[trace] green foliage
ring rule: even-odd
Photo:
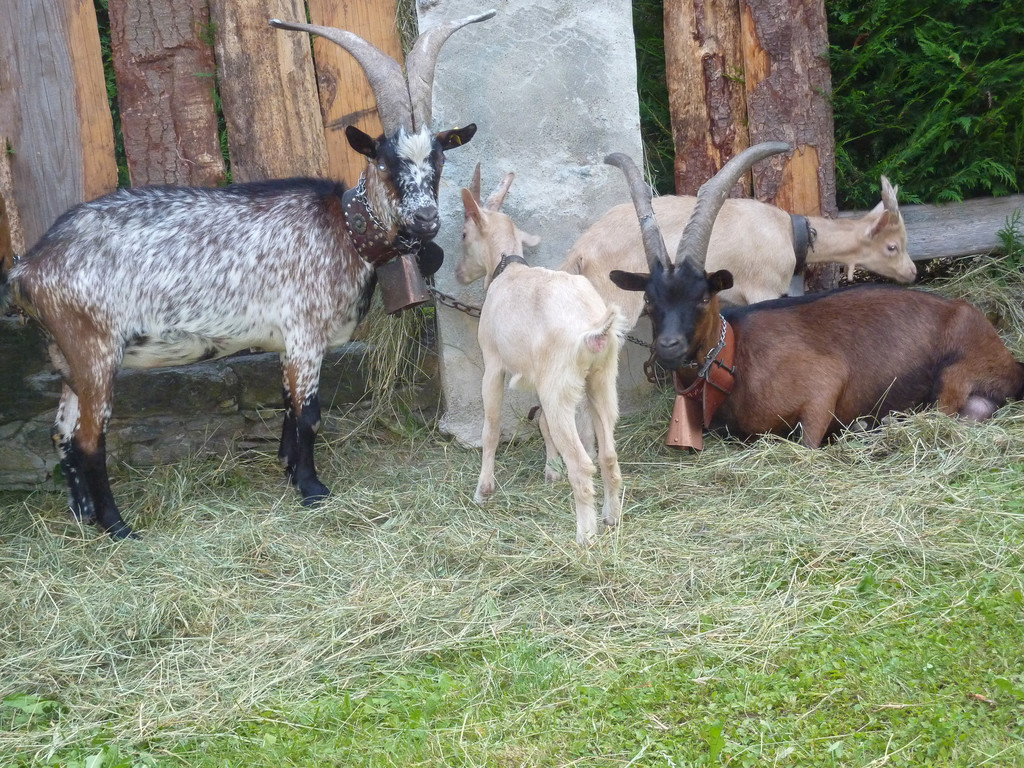
[[[1007,220],[1005,227],[997,232],[1003,247],[1004,257],[1019,268],[1024,266],[1024,227],[1022,223],[1021,209],[1017,208]]]
[[[638,71],[638,91],[642,139],[644,147],[648,175],[659,194],[671,194],[675,192],[674,173],[674,148],[668,99],[663,32],[663,0],[635,0],[633,4],[633,19]]]
[[[840,208],[865,208],[877,201],[880,174],[885,173],[901,185],[901,198],[910,202],[934,202],[1019,192],[1024,175],[1024,19],[1017,4],[982,0],[828,0],[828,13]]]

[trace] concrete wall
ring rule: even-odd
[[[438,241],[447,254],[436,280],[437,288],[475,306],[482,302],[482,283],[460,287],[453,275],[459,258],[463,210],[459,190],[469,184],[476,162],[482,162],[482,190],[485,197],[507,171],[517,174],[503,209],[524,229],[543,238],[541,245],[525,254],[532,264],[556,267],[578,235],[607,209],[630,198],[620,171],[602,163],[608,152],[621,151],[641,159],[635,56],[631,4],[625,0],[495,0],[419,0],[417,7],[421,31],[444,21],[494,8],[499,12],[493,19],[455,32],[441,52],[435,80],[433,126],[438,129],[475,122],[480,130],[468,146],[448,152],[440,203],[443,220]],[[438,307],[443,397],[446,409],[440,426],[464,444],[479,445],[482,416],[480,389],[482,365],[476,338],[476,320],[456,310]],[[503,431],[507,438],[519,430],[536,430],[522,425],[527,411],[537,401],[531,394],[507,393]],[[631,373],[619,374],[623,390],[629,390]]]

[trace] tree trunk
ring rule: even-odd
[[[234,181],[249,181],[300,175],[323,177],[328,172],[327,153],[317,94],[308,34],[274,29],[267,22],[271,18],[305,22],[305,4],[300,0],[252,0],[243,4],[233,0],[211,0],[210,7],[215,30],[219,90],[227,126],[232,177]]]
[[[743,53],[740,44],[739,0],[664,0],[664,31],[668,91],[675,153],[675,188],[677,194],[695,195],[701,184],[712,176],[732,157],[748,146],[745,95],[742,81]],[[749,195],[750,177],[748,173],[738,184],[732,195]]]
[[[10,162],[13,180],[14,209],[21,212],[24,241],[32,245],[65,210],[85,200],[94,198],[115,189],[117,180],[112,121],[107,100],[96,16],[92,2],[67,2],[63,0],[5,0],[3,19],[0,27],[0,131],[11,144]]]
[[[366,158],[350,148],[344,133],[345,126],[353,125],[375,138],[383,132],[377,112],[375,98],[363,71],[355,59],[342,48],[318,37],[314,41],[314,56],[322,117],[326,132],[326,143],[331,177],[354,185],[365,167]],[[334,0],[308,0],[312,23],[344,29],[358,35],[401,63],[403,59],[401,41],[396,26],[396,0],[367,0],[339,3]]]
[[[213,186],[224,182],[226,171],[220,147],[214,102],[215,66],[207,0],[109,0],[113,60],[118,86],[118,100],[125,151],[132,184],[173,184]]]
[[[754,190],[756,198],[770,202],[792,213],[832,216],[836,215],[834,131],[832,114],[828,99],[831,92],[826,18],[823,0],[740,0],[748,124],[751,144],[774,140],[786,141],[795,149],[792,158],[777,157],[759,164],[754,170]],[[828,266],[808,275],[808,287],[814,289],[830,287],[838,283],[838,269]]]

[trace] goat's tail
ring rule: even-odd
[[[617,355],[619,345],[628,330],[628,325],[626,319],[617,305],[609,304],[605,314],[597,327],[585,333],[582,338],[583,347],[593,354],[599,354],[603,352],[610,346],[614,348],[613,352]]]

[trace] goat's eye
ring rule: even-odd
[[[379,162],[377,168],[381,171],[386,171],[387,169],[386,164],[383,162]]]
[[[891,253],[895,253],[898,249],[897,245],[893,243],[889,243],[887,246],[887,250]]]

